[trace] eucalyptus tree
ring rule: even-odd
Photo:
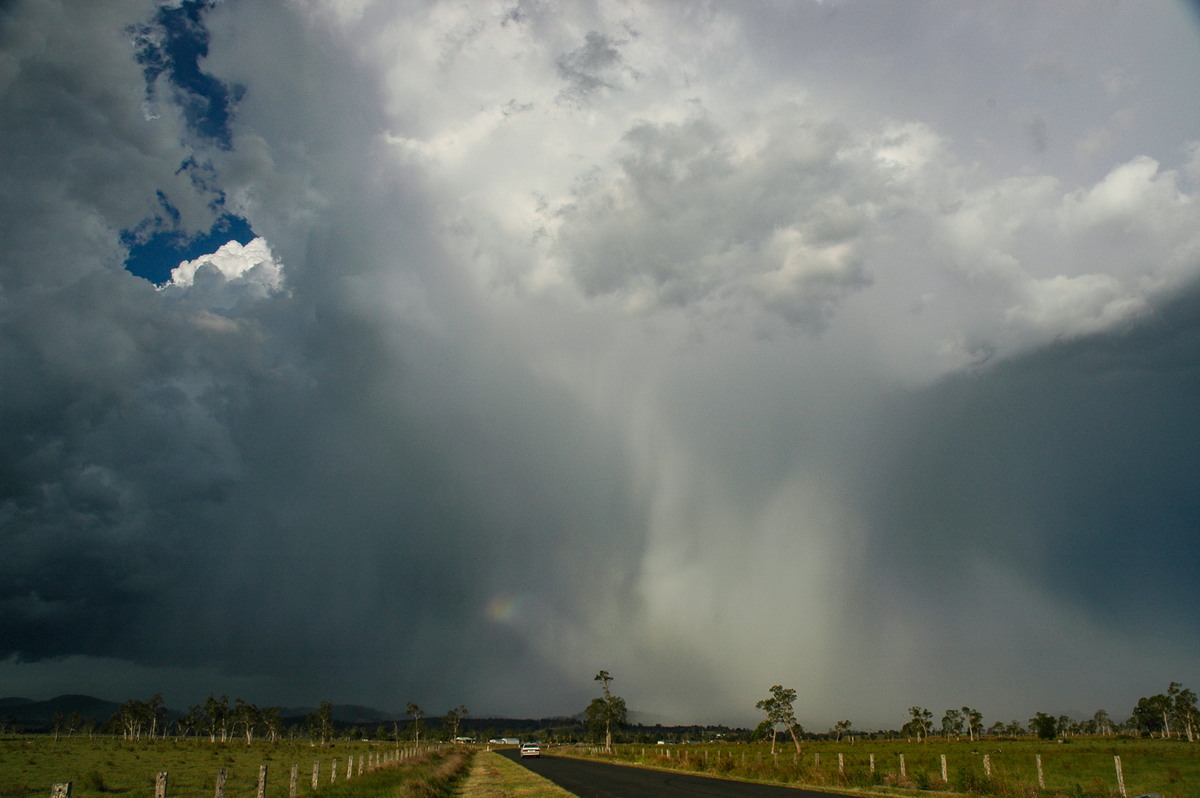
[[[787,728],[793,740],[797,753],[800,754],[801,748],[798,736],[803,730],[796,721],[793,705],[797,694],[794,689],[785,688],[780,685],[775,685],[770,688],[771,695],[767,698],[758,701],[755,706],[766,714],[766,722],[770,728],[772,745],[771,751],[774,755],[778,726],[782,725]]]
[[[204,726],[210,737],[210,742],[216,742],[219,735],[221,742],[226,742],[228,735],[229,709],[228,696],[222,696],[219,700],[210,695],[206,700],[204,707]]]
[[[322,745],[326,744],[332,737],[333,733],[332,706],[332,701],[322,701],[317,711],[306,715],[306,722],[310,737],[315,740],[319,739]]]
[[[244,701],[238,697],[230,714],[233,728],[235,732],[239,730],[244,737],[246,744],[250,745],[256,731],[262,723],[262,711],[255,705]]]
[[[1176,722],[1176,727],[1181,729],[1181,733],[1186,735],[1189,742],[1195,742],[1198,715],[1197,702],[1197,695],[1193,690],[1183,687],[1180,683],[1172,682],[1168,690],[1168,695],[1171,700],[1171,713]]]
[[[611,693],[610,683],[615,679],[605,670],[600,670],[593,680],[601,682],[602,696],[594,699],[585,710],[590,728],[597,732],[603,727],[606,752],[612,752],[612,739],[614,727],[621,728],[627,722],[627,708],[624,699]]]
[[[982,714],[974,709],[964,706],[961,710],[969,739],[973,741],[983,733],[983,729]]]
[[[901,730],[911,737],[916,737],[918,742],[923,742],[928,736],[932,728],[932,721],[933,715],[929,709],[917,706],[909,708],[910,719]]]
[[[278,739],[282,731],[281,707],[273,706],[261,710],[260,717],[262,725],[271,741],[274,742]]]
[[[413,719],[411,726],[414,737],[414,743],[419,745],[421,727],[424,712],[420,706],[412,702],[408,702],[406,709],[406,714],[410,715]]]
[[[459,730],[463,719],[469,712],[466,706],[461,705],[448,711],[444,719],[445,726],[448,730],[450,742],[455,741],[459,735]]]
[[[1169,724],[1171,705],[1171,701],[1165,694],[1157,694],[1152,696],[1140,698],[1133,710],[1131,721],[1134,727],[1153,736],[1157,731],[1164,739],[1170,736],[1170,728]]]
[[[964,729],[964,719],[962,711],[955,709],[947,709],[941,721],[941,730],[944,737],[949,738],[952,736],[961,736]]]

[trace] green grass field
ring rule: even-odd
[[[1120,755],[1127,797],[1157,792],[1165,798],[1200,798],[1200,743],[1122,738],[1075,739],[1062,743],[1029,740],[987,739],[978,742],[934,740],[919,744],[900,741],[821,742],[804,744],[798,757],[790,740],[776,746],[776,756],[772,758],[768,744],[634,745],[617,746],[613,757],[617,760],[760,781],[821,786],[851,790],[899,790],[938,791],[1003,796],[1065,796],[1071,798],[1109,798],[1119,795],[1114,757]],[[1037,759],[1040,754],[1045,788],[1039,792]],[[941,756],[946,755],[947,779],[942,781]],[[990,759],[991,777],[985,776],[984,755]],[[901,754],[904,758],[904,775],[900,771]],[[874,754],[875,771],[869,765]]]
[[[52,738],[44,736],[21,736],[0,739],[0,798],[49,798],[53,783],[72,782],[72,798],[154,798],[157,773],[168,773],[167,798],[213,798],[219,770],[226,770],[226,798],[256,798],[261,765],[267,765],[266,798],[289,798],[292,763],[298,765],[297,797],[339,798],[343,795],[367,796],[379,790],[388,796],[403,795],[402,783],[438,781],[434,774],[444,766],[448,755],[415,757],[401,746],[401,753],[410,754],[397,766],[359,775],[359,765],[396,752],[396,743],[340,742],[331,746],[315,747],[306,742],[211,743],[206,739],[163,739],[129,742],[107,738]],[[318,791],[313,792],[313,763],[319,763]],[[349,757],[354,757],[353,775],[347,780]]]
[[[1113,798],[1118,795],[1114,756],[1121,756],[1128,797],[1157,792],[1166,798],[1200,798],[1200,743],[1120,738],[1078,739],[1063,743],[999,739],[951,742],[937,739],[921,744],[898,741],[875,741],[806,743],[799,758],[790,743],[778,744],[773,758],[767,744],[620,745],[612,759],[757,781],[820,786],[851,792],[925,794],[950,792],[1018,798]],[[298,765],[297,798],[396,798],[413,795],[554,795],[554,788],[544,783],[518,784],[511,780],[526,773],[498,757],[477,760],[473,778],[465,779],[466,750],[405,759],[402,765],[358,776],[358,762],[396,753],[396,743],[341,742],[325,748],[298,741],[212,744],[206,739],[127,742],[110,738],[22,736],[0,739],[0,798],[49,798],[53,783],[73,782],[72,798],[153,798],[156,774],[169,773],[167,798],[213,798],[219,770],[226,769],[226,798],[255,798],[260,765],[267,765],[266,798],[288,798],[292,763]],[[1046,790],[1038,791],[1037,758],[1040,754]],[[993,778],[984,778],[983,755],[990,757]],[[319,762],[319,787],[312,790],[313,762]],[[946,755],[948,780],[941,781],[941,755]],[[552,754],[574,752],[588,755],[586,749],[553,749]],[[353,755],[354,775],[347,781],[346,766]],[[904,755],[905,775],[900,776],[900,755]],[[337,780],[331,779],[336,760]]]

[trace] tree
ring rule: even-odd
[[[412,726],[414,737],[414,743],[419,745],[420,732],[422,719],[425,716],[423,710],[416,704],[412,702],[407,703],[406,713],[413,717]]]
[[[145,704],[145,711],[149,725],[149,735],[152,739],[159,733],[165,734],[167,723],[167,711],[163,697],[161,693],[157,693],[148,700]]]
[[[601,682],[603,695],[593,700],[585,711],[590,727],[595,731],[604,728],[605,751],[611,753],[613,729],[623,727],[627,720],[627,711],[626,704],[623,698],[613,695],[609,686],[614,678],[605,670],[600,670],[593,680]]]
[[[1164,738],[1168,736],[1169,732],[1167,721],[1170,711],[1170,700],[1166,695],[1158,694],[1148,697],[1141,697],[1133,711],[1131,722],[1136,729],[1152,736],[1159,731]]]
[[[914,706],[909,708],[910,716],[910,720],[906,723],[902,729],[906,734],[917,739],[918,742],[922,742],[927,738],[932,726],[932,714],[928,709],[918,706]]]
[[[1066,715],[1060,715],[1056,722],[1056,732],[1057,736],[1065,738],[1071,735],[1078,728],[1078,724],[1074,722]]]
[[[333,731],[332,710],[332,701],[322,701],[317,711],[306,716],[306,720],[310,736],[314,739],[319,739],[322,745],[326,744],[332,736]]]
[[[122,731],[123,738],[130,740],[140,739],[142,733],[150,723],[151,709],[147,703],[128,698],[119,708],[113,719]]]
[[[254,733],[262,721],[262,713],[256,705],[247,703],[238,697],[231,713],[232,725],[235,731],[240,730],[245,739],[247,745],[251,744]]]
[[[973,741],[983,733],[982,714],[974,709],[965,706],[960,710],[963,716],[966,729],[970,740]]]
[[[959,736],[963,733],[964,723],[963,713],[959,710],[955,709],[947,709],[941,721],[941,727],[943,736],[947,738],[954,736]]]
[[[1039,712],[1029,721],[1029,729],[1041,739],[1054,739],[1056,735],[1058,727],[1058,722],[1054,716]]]
[[[1096,711],[1092,719],[1095,725],[1095,733],[1099,735],[1111,735],[1113,732],[1113,722],[1108,714],[1105,710],[1101,709]]]
[[[449,731],[450,741],[455,741],[458,737],[462,720],[469,712],[466,706],[461,705],[448,711],[444,719],[444,723]]]
[[[210,695],[206,701],[204,709],[205,717],[204,716],[205,728],[209,734],[211,742],[216,742],[218,735],[223,743],[227,740],[228,732],[228,721],[229,709],[227,696],[222,696],[219,701]]]
[[[261,722],[272,742],[277,741],[282,730],[281,708],[276,706],[263,709],[260,716]]]
[[[834,731],[836,740],[840,741],[844,735],[849,735],[852,729],[852,724],[850,720],[840,720],[835,723],[833,731]]]
[[[1175,720],[1177,728],[1181,728],[1189,742],[1194,742],[1198,714],[1196,693],[1190,689],[1185,688],[1179,683],[1172,682],[1168,692],[1172,700],[1171,713]]]
[[[771,696],[757,702],[755,706],[766,714],[766,723],[770,726],[772,744],[771,753],[774,754],[777,731],[779,725],[785,726],[791,735],[798,755],[801,749],[797,733],[803,731],[797,723],[794,712],[793,704],[797,694],[794,689],[784,688],[780,685],[775,685],[770,688]]]
[[[82,715],[79,711],[73,711],[66,717],[66,729],[69,735],[72,735],[76,732],[81,729],[84,723],[84,719]]]

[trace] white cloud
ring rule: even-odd
[[[283,266],[276,262],[267,241],[260,237],[243,245],[236,241],[229,241],[212,254],[202,256],[192,261],[184,261],[172,270],[170,281],[161,288],[169,294],[176,293],[176,289],[200,288],[198,283],[204,284],[206,271],[211,281],[204,289],[209,293],[208,304],[214,308],[229,308],[240,298],[261,299],[284,289]]]

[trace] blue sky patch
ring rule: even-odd
[[[244,88],[235,84],[227,84],[202,71],[199,61],[208,55],[209,35],[202,16],[213,4],[206,0],[190,0],[175,8],[160,8],[152,23],[132,27],[137,49],[137,60],[142,66],[147,85],[147,99],[153,101],[157,79],[164,74],[176,91],[174,100],[182,106],[187,123],[194,133],[224,149],[231,148],[230,120],[234,107],[244,92]]]
[[[160,285],[168,281],[172,270],[185,260],[191,260],[213,252],[231,240],[235,240],[244,245],[256,237],[249,224],[244,218],[229,213],[221,215],[208,232],[191,238],[178,229],[161,229],[147,235],[140,235],[135,231],[123,231],[121,241],[131,248],[124,267],[133,274]],[[166,208],[174,210],[167,203]]]
[[[199,140],[226,150],[232,147],[230,122],[234,107],[244,92],[242,87],[224,83],[200,69],[200,62],[208,53],[209,38],[203,15],[214,5],[210,0],[188,0],[175,8],[161,7],[151,23],[129,27],[136,44],[136,57],[145,77],[147,100],[154,103],[159,80],[164,74],[174,90],[170,99],[182,107],[188,127]],[[161,212],[145,219],[134,228],[122,231],[121,240],[130,250],[124,266],[127,270],[156,284],[169,280],[171,270],[181,262],[210,253],[232,239],[244,244],[256,237],[247,220],[234,214],[222,213],[206,234],[190,235],[182,229],[180,214],[161,190],[158,195]],[[220,211],[225,197],[209,188],[213,181],[212,167],[191,156],[181,164],[180,171],[187,171],[196,190],[201,193],[214,193],[211,208]]]

